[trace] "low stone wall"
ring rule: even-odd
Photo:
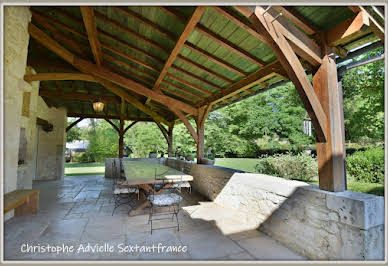
[[[193,176],[192,188],[206,197],[211,200],[215,200],[217,196],[222,190],[233,174],[242,172],[232,169],[226,168],[201,164],[197,164],[193,162],[181,160],[174,158],[169,158],[165,161],[168,166],[184,172]]]
[[[321,190],[315,185],[259,174],[235,173],[230,179],[215,200],[217,204],[246,213],[245,219],[254,220],[260,230],[282,243],[291,249],[311,259],[322,260],[384,260],[384,197],[349,191],[335,193]]]

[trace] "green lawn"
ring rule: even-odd
[[[104,174],[105,168],[104,163],[66,163],[65,170],[65,174],[69,176],[82,175]],[[255,172],[255,166],[257,162],[257,159],[245,158],[216,158],[215,165],[249,172]],[[352,180],[349,177],[348,184],[348,190],[355,191],[383,196],[384,196],[384,184],[367,183],[363,183]],[[318,181],[312,181],[313,184],[318,184]]]
[[[257,163],[257,159],[245,158],[216,158],[215,163],[216,166],[220,166],[240,170],[250,172],[255,172],[255,166]],[[348,182],[348,190],[360,192],[382,196],[384,196],[384,184],[368,183],[363,183],[352,180],[349,177]],[[313,181],[308,183],[318,184],[318,181]]]
[[[65,166],[65,175],[69,176],[82,175],[104,174],[105,170],[105,164],[103,163],[66,163]]]
[[[257,159],[247,158],[216,158],[215,161],[215,165],[218,166],[235,169],[250,172],[255,172],[255,167],[257,163]]]

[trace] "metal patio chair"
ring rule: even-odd
[[[177,180],[172,184],[168,185],[172,181],[168,182],[166,178],[160,178],[164,174],[157,175],[155,170],[155,178],[154,189],[150,195],[148,195],[148,199],[151,205],[150,210],[148,224],[150,224],[151,230],[151,235],[154,230],[164,229],[175,228],[179,231],[179,222],[178,215],[180,208],[180,204],[183,198],[181,195],[181,188],[178,182],[182,182],[181,178]],[[153,228],[153,221],[160,220],[167,220],[171,219],[172,223],[174,220],[174,215],[176,220],[176,225],[172,226]],[[163,211],[155,212],[157,208],[162,208]],[[157,192],[162,188],[163,192],[159,194]],[[164,211],[167,207],[168,211]]]
[[[114,173],[113,178],[113,184],[112,188],[114,201],[114,208],[112,212],[112,216],[113,216],[116,209],[122,205],[126,204],[130,205],[132,202],[131,195],[133,194],[137,194],[139,200],[139,188],[136,186],[130,186],[126,184],[126,180],[121,177],[121,173],[120,172],[118,173]],[[115,162],[114,160],[113,165],[114,166],[115,166]],[[114,167],[114,170],[118,168]]]

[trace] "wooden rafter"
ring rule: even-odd
[[[67,115],[69,117],[79,117],[88,118],[105,119],[103,118],[112,119],[120,119],[120,117],[119,115],[115,115],[97,114],[89,114],[74,112],[68,112]],[[147,118],[149,117],[144,118],[134,117],[124,117],[124,120],[139,121],[149,122],[154,121],[152,118]]]
[[[133,122],[124,129],[123,134],[125,134],[131,127],[135,125],[138,121],[135,121]]]
[[[181,111],[177,109],[172,106],[169,106],[170,110],[173,111],[173,112],[184,124],[193,138],[196,143],[198,143],[198,136],[195,130],[190,123],[188,119]]]
[[[78,80],[96,82],[95,78],[92,75],[80,73],[38,73],[36,74],[25,75],[23,79],[27,82],[40,81],[45,81],[52,80],[56,81],[63,80]]]
[[[195,103],[199,100],[195,100],[189,97],[185,94],[178,91],[173,90],[167,87],[162,86],[160,87],[162,91],[166,92],[181,98],[187,101],[194,103]]]
[[[279,12],[280,13],[282,13],[282,17],[283,16],[293,23],[305,32],[310,35],[312,35],[320,31],[319,30],[319,29],[315,27],[312,23],[305,18],[295,10],[291,7],[287,6],[274,6],[273,8]]]
[[[188,82],[183,79],[182,79],[170,74],[168,74],[165,76],[175,81],[185,85],[189,87],[206,95],[211,95],[211,92],[210,92],[192,84]],[[165,82],[164,80],[163,82]]]
[[[162,84],[166,84],[185,93],[186,94],[196,98],[203,99],[205,99],[205,97],[200,94],[199,94],[195,92],[190,91],[185,88],[182,87],[169,81],[165,79],[166,80],[163,80]]]
[[[129,79],[112,72],[104,67],[98,67],[94,64],[86,60],[84,60],[75,56],[70,52],[64,48],[58,43],[32,24],[30,22],[29,27],[29,32],[31,37],[32,37],[45,46],[50,50],[58,55],[63,59],[85,73],[91,74],[106,82],[107,80],[144,96],[149,97],[166,105],[173,105],[189,113],[197,114],[197,110],[194,108],[184,103],[157,92],[152,91],[140,84]]]
[[[82,101],[86,101],[91,102],[97,99],[97,98],[106,103],[112,103],[119,104],[120,100],[116,97],[108,96],[103,96],[90,94],[78,93],[74,92],[70,93],[58,92],[51,90],[39,90],[39,96],[50,98],[61,99],[69,100]]]
[[[322,57],[320,48],[313,39],[310,38],[281,16],[277,16],[280,14],[277,11],[271,8],[265,13],[268,18],[269,23],[270,22],[278,28],[278,33],[282,33],[283,36],[289,41],[292,48],[296,53],[307,61],[314,66],[319,66],[322,61]],[[234,6],[234,8],[249,19],[254,13],[250,8],[242,6]],[[259,32],[263,39],[263,33]],[[264,8],[262,12],[264,12]]]
[[[158,90],[160,84],[164,78],[168,71],[168,70],[175,60],[183,46],[185,42],[199,21],[206,8],[205,6],[198,6],[195,10],[192,15],[181,34],[169,56],[155,83],[153,87],[153,90]]]
[[[371,14],[365,7],[361,6],[359,6],[360,10],[367,15],[370,21],[370,27],[373,32],[383,43],[385,40],[385,31],[384,24],[381,23],[371,15]]]
[[[101,48],[97,32],[93,7],[83,6],[80,7],[84,23],[87,33],[92,52],[96,63],[99,67],[101,65],[103,61],[101,52]]]
[[[345,44],[354,39],[361,34],[364,35],[368,32],[365,31],[369,25],[369,20],[365,12],[359,12],[359,13],[336,26],[332,28],[326,32],[326,37],[327,41],[331,46],[335,46],[339,44]]]
[[[281,29],[283,26],[278,23],[270,23],[273,19],[272,15],[265,11],[264,7],[256,6],[254,13],[250,17],[250,19],[259,32],[260,32],[266,37],[271,48],[286,72],[289,78],[294,84],[297,91],[311,119],[315,129],[317,141],[321,142],[325,142],[327,137],[325,131],[328,121],[324,111],[311,83],[310,82],[298,58],[286,38],[284,34],[288,35]]]
[[[119,134],[120,130],[112,121],[111,122],[108,118],[104,118],[104,120],[106,120]]]
[[[280,62],[276,61],[262,68],[237,82],[233,84],[229,87],[221,92],[213,95],[205,102],[200,104],[201,106],[206,105],[210,103],[215,103],[223,100],[246,89],[248,89],[278,74],[285,75],[285,72]]]
[[[71,123],[70,125],[66,127],[66,132],[67,132],[77,124],[85,118],[82,117],[78,119]]]

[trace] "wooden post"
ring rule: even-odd
[[[123,158],[124,150],[124,120],[122,119],[120,119],[120,126],[119,130],[120,128],[119,135],[119,158]]]
[[[173,153],[173,126],[170,126],[168,132],[168,142],[167,140],[168,146],[168,157],[172,157]]]
[[[124,120],[123,118],[125,110],[125,102],[124,98],[121,98],[121,104],[120,121],[119,136],[119,158],[123,158],[124,148]]]
[[[197,134],[198,138],[197,147],[197,164],[201,164],[203,160],[204,156],[204,126],[202,126],[200,125],[202,124],[197,122]]]
[[[342,85],[337,83],[337,70],[335,61],[331,56],[331,52],[328,46],[324,45],[324,56],[321,65],[313,78],[313,86],[325,113],[327,117],[327,126],[323,129],[327,137],[325,142],[317,142],[318,169],[319,175],[319,185],[320,189],[336,192],[346,190],[345,158],[346,154],[345,145],[342,94]]]

